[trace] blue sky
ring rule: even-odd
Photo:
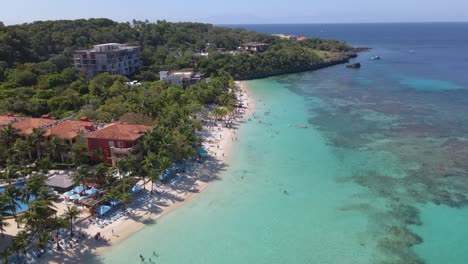
[[[170,21],[187,21],[206,22],[218,24],[271,23],[342,23],[365,22],[422,22],[445,21],[468,21],[468,0],[324,0],[163,0],[80,0],[76,1],[64,0],[1,0],[0,9],[0,20],[7,24],[15,24],[40,20],[70,19],[98,17],[104,17],[119,21],[129,21],[133,19],[154,21],[164,19]]]

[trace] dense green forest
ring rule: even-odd
[[[98,76],[93,80],[87,80],[73,68],[71,59],[74,50],[90,47],[94,44],[116,42],[142,46],[143,68],[132,78],[145,82],[144,87],[158,86],[158,71],[192,68],[213,77],[230,75],[236,79],[248,79],[313,69],[327,65],[345,61],[349,58],[352,47],[344,43],[332,40],[310,39],[300,42],[292,42],[267,35],[240,29],[233,29],[198,23],[172,23],[161,21],[154,23],[139,21],[120,23],[105,19],[44,21],[5,27],[0,21],[0,112],[11,112],[33,116],[38,116],[48,113],[60,117],[71,115],[87,104],[96,107],[103,120],[108,121],[129,110],[135,110],[131,103],[136,102],[134,97],[141,96],[129,93],[122,83],[128,79],[121,76]],[[265,52],[252,55],[246,54],[231,55],[224,52],[236,50],[241,44],[248,41],[258,41],[270,44],[270,48]],[[196,52],[208,51],[209,57],[197,56]],[[116,105],[124,106],[119,112]]]

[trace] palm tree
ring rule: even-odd
[[[172,163],[169,158],[162,156],[164,157],[159,157],[158,160],[159,170],[162,172],[160,173],[164,173],[166,169],[170,168],[172,165]]]
[[[161,172],[160,170],[156,168],[153,168],[148,171],[148,176],[151,182],[151,193],[153,193],[154,186],[154,182],[157,182],[160,178]]]
[[[56,206],[52,203],[54,202],[58,202],[59,200],[59,196],[52,192],[51,192],[49,188],[45,186],[46,187],[41,188],[37,197],[35,201],[40,202],[42,207],[46,206],[50,208],[54,207]]]
[[[56,234],[58,235],[58,230],[61,228],[68,227],[68,222],[66,219],[59,217],[58,218],[56,212],[55,215],[55,219],[52,221],[50,221],[50,225],[52,229],[56,230]],[[57,237],[56,241],[57,249],[60,248],[58,236]]]
[[[107,177],[104,178],[104,184],[102,185],[106,186],[111,187],[115,186],[116,182],[120,179],[114,176],[120,173],[119,172],[118,169],[114,167],[110,167],[108,172]]]
[[[120,191],[122,194],[126,193],[130,193],[133,186],[133,181],[131,177],[123,177],[123,178],[119,180],[118,186],[117,186]]]
[[[36,232],[40,226],[46,222],[45,219],[43,221],[41,216],[39,215],[37,209],[36,211],[31,204],[31,206],[28,211],[26,211],[18,217],[18,222],[24,224],[25,229],[30,231],[32,232]]]
[[[8,166],[7,166],[3,173],[1,175],[4,180],[10,185],[11,185],[12,181],[18,177],[18,169],[16,166],[12,165]]]
[[[157,161],[157,156],[154,152],[149,151],[145,157],[144,161],[143,162],[143,171],[142,175],[148,174],[147,175],[150,179],[153,186],[154,181],[158,181],[157,180],[159,176],[154,174],[158,172],[155,169]],[[153,187],[152,185],[151,192],[153,192]],[[143,175],[143,180],[145,183],[145,179]],[[144,184],[144,185],[146,189],[146,184]]]
[[[77,144],[74,144],[70,149],[68,153],[68,157],[71,158],[74,165],[78,165],[82,164],[85,160],[85,155],[81,145]]]
[[[20,165],[23,166],[26,164],[26,155],[28,155],[30,161],[31,159],[32,161],[31,151],[31,147],[28,142],[24,141],[26,140],[17,139],[13,145],[13,151],[19,158]]]
[[[10,224],[11,223],[7,222],[5,217],[4,216],[5,211],[10,210],[11,208],[11,207],[8,203],[5,195],[0,194],[0,231],[3,239],[6,226],[7,228]]]
[[[3,214],[0,213],[0,231],[3,239],[4,237],[4,233],[6,230],[5,228],[9,226],[10,224],[11,223],[7,222],[3,215]]]
[[[5,201],[10,205],[10,209],[17,223],[17,227],[20,228],[19,223],[17,220],[16,208],[21,206],[20,205],[16,200],[17,200],[19,196],[19,192],[17,188],[15,186],[9,185],[5,190],[3,194],[5,197]]]
[[[121,179],[123,175],[127,175],[131,170],[130,164],[129,164],[128,160],[124,158],[121,158],[117,160],[116,167],[118,171],[119,176]]]
[[[109,172],[109,167],[107,163],[99,163],[95,168],[95,176],[98,181],[98,182],[101,186],[104,178],[105,179]]]
[[[42,187],[36,199],[30,205],[30,210],[26,211],[19,217],[21,222],[25,224],[26,228],[33,231],[41,230],[48,221],[55,207],[54,202],[58,202],[58,196],[52,192],[51,193],[47,187]]]
[[[29,242],[27,233],[23,231],[22,231],[17,234],[17,235],[13,240],[12,248],[13,250],[16,254],[18,262],[19,262],[19,253],[25,249],[28,246]]]
[[[92,155],[96,161],[97,160],[99,162],[104,161],[104,152],[102,148],[97,148],[93,150]]]
[[[67,207],[67,209],[64,214],[65,219],[66,219],[70,221],[70,234],[73,235],[73,221],[77,218],[80,213],[80,210],[75,206],[71,207]]]
[[[128,205],[133,201],[133,197],[132,196],[129,192],[126,192],[122,194],[121,198],[123,206],[124,211],[125,211]]]
[[[39,174],[35,174],[28,180],[27,181],[25,186],[22,190],[21,200],[26,203],[29,204],[30,198],[33,196],[37,197],[39,194],[41,190],[45,185],[45,176],[41,173],[37,173]]]
[[[81,185],[83,184],[85,179],[88,177],[89,173],[88,166],[84,165],[78,167],[76,171],[73,173],[72,178],[73,183],[77,185]]]
[[[18,134],[16,129],[10,124],[6,125],[8,126],[3,127],[0,131],[0,138],[7,147],[10,147],[13,142],[15,142],[16,138],[18,138]]]
[[[50,236],[47,232],[40,232],[38,236],[37,247],[43,251],[40,253],[44,254],[46,248],[49,242]]]
[[[63,153],[65,150],[65,144],[64,144],[62,139],[56,136],[52,136],[50,139],[50,141],[48,143],[48,150],[52,160],[57,162],[60,161],[63,163],[64,161],[63,157]]]
[[[0,250],[0,255],[2,259],[4,264],[8,264],[9,257],[10,257],[13,252],[11,247],[8,247],[6,248],[1,251]]]
[[[33,128],[33,133],[29,135],[28,134],[28,139],[31,143],[31,144],[35,145],[36,149],[37,157],[39,160],[42,156],[41,140],[43,135],[44,131],[38,128]]]
[[[105,193],[104,198],[104,199],[109,200],[119,200],[121,197],[121,193],[118,188],[114,186],[114,187],[110,189],[110,190]]]

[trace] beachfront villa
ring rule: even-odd
[[[91,153],[91,159],[100,159],[107,162],[115,167],[117,159],[129,155],[132,149],[140,138],[144,136],[148,131],[152,129],[152,126],[142,125],[134,125],[118,122],[107,124],[98,124],[89,120],[88,118],[84,117],[79,120],[59,120],[49,115],[44,115],[40,118],[20,118],[15,115],[4,115],[0,117],[0,126],[4,126],[10,124],[16,129],[18,135],[23,136],[27,136],[34,133],[34,129],[38,129],[42,132],[41,136],[45,138],[45,142],[50,141],[51,137],[55,136],[63,140],[69,147],[77,143],[84,152]],[[102,153],[102,157],[98,158],[92,155],[99,148]]]
[[[134,125],[116,122],[107,125],[102,128],[85,135],[88,143],[88,149],[91,154],[97,149],[102,149],[102,157],[92,157],[92,159],[100,159],[109,163],[115,166],[118,159],[127,156],[131,153],[132,147],[134,147],[139,139],[143,137],[146,133],[152,129],[152,126],[140,125]]]
[[[87,140],[84,134],[94,131],[96,127],[95,123],[90,121],[85,117],[84,117],[77,121],[69,120],[63,122],[49,128],[44,132],[43,136],[47,138],[48,142],[52,136],[56,136],[64,140],[65,143],[69,145],[75,144],[75,143],[80,145],[82,149],[87,150],[88,145],[87,144]]]
[[[39,129],[44,130],[49,128],[57,124],[58,122],[55,117],[53,117],[49,115],[44,115],[39,118],[25,118],[14,123],[12,125],[17,131],[18,135],[25,136],[33,134],[33,130],[35,129]]]
[[[160,71],[160,80],[168,82],[171,86],[176,86],[185,88],[198,82],[204,79],[204,75],[200,73],[192,71],[193,70],[182,70],[178,71],[172,71],[174,72],[166,71]]]
[[[269,44],[257,42],[248,42],[243,44],[242,44],[240,48],[243,51],[252,54],[256,52],[263,52],[267,50],[269,46]]]
[[[141,65],[140,52],[142,47],[138,46],[128,46],[127,44],[113,43],[108,43],[104,44],[94,45],[93,49],[85,50],[79,50],[74,52],[74,67],[85,73],[88,78],[92,78],[101,73],[107,72],[113,75],[129,75],[135,73]]]

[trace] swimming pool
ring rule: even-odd
[[[29,208],[28,204],[23,202],[20,198],[14,200],[18,203],[18,206],[16,208],[16,213],[20,213],[25,211]],[[21,189],[24,188],[25,184],[25,182],[19,182],[11,185],[15,186],[17,189]],[[8,186],[1,186],[0,189],[0,194],[3,193]],[[30,199],[30,201],[31,201],[35,200],[35,196],[33,194]],[[9,214],[12,214],[11,210],[8,210],[4,212],[6,213]]]

